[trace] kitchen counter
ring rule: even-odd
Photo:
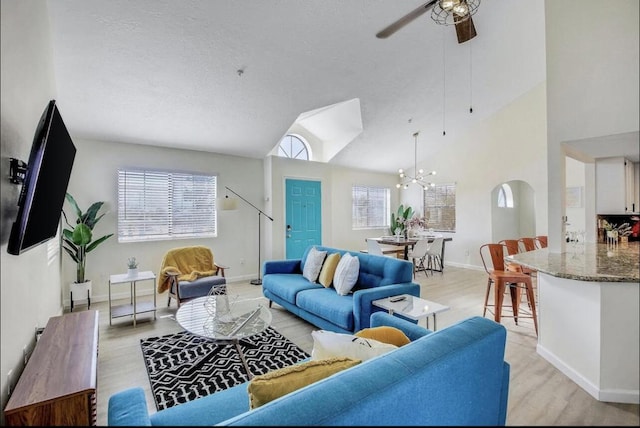
[[[568,243],[564,253],[550,253],[547,248],[517,254],[506,258],[521,265],[556,277],[584,281],[611,282],[640,282],[640,242],[635,241],[612,246],[602,243],[592,243],[578,244],[574,247]]]
[[[639,243],[635,241],[611,246],[598,243],[568,244],[565,253],[551,253],[545,248],[515,255],[506,259],[537,271],[538,307],[538,342],[535,351],[596,399],[607,402],[640,403],[640,278]]]

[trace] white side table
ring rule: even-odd
[[[133,315],[133,325],[135,328],[137,321],[137,314],[152,312],[154,313],[154,321],[156,318],[156,309],[155,274],[150,271],[137,272],[137,275],[121,274],[110,275],[109,286],[109,302],[110,326],[113,318]],[[115,284],[123,284],[130,283],[130,304],[125,304],[112,307],[111,287]],[[137,302],[136,282],[147,280],[154,280],[153,293],[153,302]]]
[[[429,328],[429,316],[433,316],[434,332],[437,328],[436,319],[436,314],[450,309],[450,307],[444,305],[407,294],[402,294],[406,299],[396,302],[391,302],[390,299],[397,296],[390,297],[373,301],[372,304],[377,307],[387,310],[392,315],[396,313],[410,319],[418,321],[423,317],[426,322],[426,327]]]

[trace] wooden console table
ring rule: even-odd
[[[6,426],[51,426],[72,425],[83,426],[96,425],[97,419],[96,399],[98,348],[98,310],[88,310],[50,318],[4,410]]]

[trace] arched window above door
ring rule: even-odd
[[[497,203],[498,207],[503,208],[514,208],[513,193],[510,185],[506,183],[503,183],[500,188],[498,192],[498,199]]]
[[[306,160],[310,160],[310,152],[309,147],[302,137],[292,134],[288,134],[280,141],[278,151],[278,156],[283,157],[295,159]]]

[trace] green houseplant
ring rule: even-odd
[[[63,248],[77,264],[77,268],[76,283],[85,283],[86,254],[93,250],[100,244],[113,235],[112,233],[93,240],[93,229],[98,221],[104,216],[104,213],[97,215],[104,203],[105,202],[96,202],[92,204],[86,212],[82,212],[75,200],[68,192],[66,198],[76,214],[75,226],[70,223],[63,209],[63,215],[68,228],[63,229]]]

